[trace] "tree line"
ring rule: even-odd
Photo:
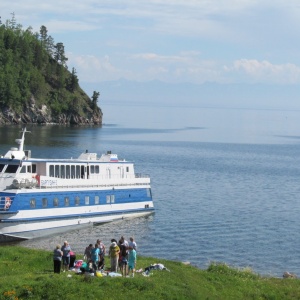
[[[29,104],[34,99],[36,105],[46,105],[51,109],[52,113],[57,114],[74,112],[80,115],[84,115],[87,109],[95,111],[100,110],[97,103],[100,93],[95,91],[90,99],[80,87],[76,69],[72,68],[71,72],[68,70],[64,44],[61,42],[55,43],[53,38],[49,35],[46,27],[42,25],[39,32],[33,32],[32,26],[24,30],[21,25],[17,23],[14,12],[11,19],[7,20],[3,24],[0,16],[0,108],[4,109],[7,107],[21,113],[23,107]]]

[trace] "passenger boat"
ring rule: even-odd
[[[154,209],[149,176],[135,173],[134,168],[134,163],[121,159],[110,151],[98,157],[96,153],[84,152],[76,159],[48,159],[32,158],[30,150],[24,150],[25,135],[28,131],[24,128],[20,139],[16,140],[18,147],[11,148],[5,155],[0,157],[0,241],[30,239],[81,228],[94,224],[99,224],[125,218],[147,215],[153,213]]]

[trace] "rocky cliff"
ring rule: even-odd
[[[0,124],[61,124],[84,125],[88,124],[93,125],[102,125],[102,118],[103,114],[100,108],[97,107],[97,111],[93,111],[90,107],[86,107],[85,117],[73,112],[57,114],[53,114],[50,108],[45,105],[43,105],[40,107],[37,106],[34,97],[31,97],[30,104],[22,110],[24,112],[18,113],[14,111],[8,107],[0,107]]]

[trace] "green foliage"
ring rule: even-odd
[[[53,273],[52,251],[35,250],[16,246],[1,246],[0,257],[0,299],[112,299],[225,299],[300,299],[300,287],[298,279],[283,279],[259,276],[248,269],[239,270],[223,264],[214,263],[209,266],[207,270],[203,270],[177,262],[138,256],[137,263],[137,269],[143,269],[151,264],[159,262],[165,265],[171,272],[154,270],[149,277],[145,277],[140,273],[136,273],[134,278],[88,277],[70,272],[58,274]],[[109,259],[105,258],[108,266]]]
[[[229,275],[238,276],[242,278],[255,278],[259,275],[253,273],[251,269],[250,268],[246,268],[239,270],[231,267],[224,263],[215,263],[215,262],[210,264],[207,270],[208,272],[220,274]]]
[[[99,113],[100,109],[81,89],[79,85],[79,81],[74,68],[69,73],[66,63],[68,59],[65,55],[64,43],[60,42],[55,44],[53,38],[49,35],[46,27],[42,25],[39,33],[33,33],[31,28],[23,30],[21,25],[17,23],[14,13],[11,20],[7,20],[4,24],[0,23],[0,111],[9,108],[20,113],[24,108],[29,106],[32,97],[38,105],[46,104],[52,110],[51,114],[54,115],[73,112],[80,116],[85,117],[87,111],[95,111]]]

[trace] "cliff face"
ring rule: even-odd
[[[31,28],[23,30],[22,25],[17,24],[13,14],[12,19],[5,22],[5,25],[0,22],[0,124],[47,124],[51,123],[60,124],[74,124],[78,125],[91,124],[102,124],[102,112],[98,105],[98,98],[101,93],[94,91],[91,98],[81,89],[75,68],[69,71],[66,63],[68,59],[65,55],[64,44],[61,42],[55,44],[53,38],[47,34],[47,30],[45,26],[41,26],[39,34],[32,32]]]
[[[8,107],[0,108],[0,124],[58,124],[87,125],[85,124],[94,125],[101,125],[103,113],[98,106],[95,112],[91,108],[87,107],[85,113],[85,117],[73,112],[67,112],[59,114],[54,115],[49,107],[45,105],[38,107],[35,102],[35,99],[32,97],[29,105],[23,109],[23,113],[18,113]]]

